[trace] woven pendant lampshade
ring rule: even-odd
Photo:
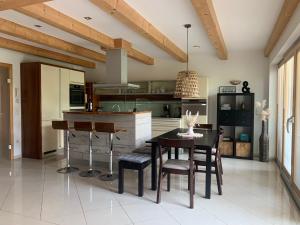
[[[189,70],[189,65],[188,46],[188,29],[192,26],[189,24],[185,24],[184,27],[187,28],[187,69],[184,71],[180,71],[177,76],[176,83],[176,88],[174,97],[177,98],[184,98],[189,99],[196,98],[200,98],[199,81],[199,77],[197,72]]]

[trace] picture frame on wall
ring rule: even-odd
[[[236,86],[219,86],[219,93],[236,93]]]

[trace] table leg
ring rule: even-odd
[[[177,148],[175,148],[175,159],[177,159],[178,161],[179,157],[179,149]]]
[[[155,191],[157,188],[157,150],[158,146],[156,144],[152,143],[151,160],[151,189]]]
[[[206,152],[206,184],[205,197],[208,199],[210,199],[211,195],[211,159],[212,155],[211,153],[211,149],[208,149]]]

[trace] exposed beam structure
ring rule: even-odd
[[[68,63],[85,67],[90,68],[95,68],[96,66],[94,62],[87,61],[79,58],[77,58],[52,51],[33,46],[22,43],[8,39],[1,37],[0,38],[0,47],[32,55],[51,59]]]
[[[300,0],[285,0],[282,7],[279,15],[276,22],[271,34],[269,38],[266,46],[264,52],[265,56],[268,57],[272,51],[279,39],[289,21],[293,14]]]
[[[13,9],[29,5],[50,1],[52,0],[0,0],[0,11],[11,9]]]
[[[177,46],[166,36],[155,27],[149,22],[140,14],[123,0],[89,0],[92,2],[98,7],[103,10],[111,14],[119,20],[124,23],[128,25],[132,28],[138,32],[143,35],[159,47],[178,60],[182,62],[186,62],[187,58],[187,54]]]
[[[115,48],[114,43],[114,39],[76,20],[71,17],[67,16],[52,8],[44,4],[34,4],[36,5],[27,6],[22,8],[16,9],[19,12],[49,24],[67,32],[71,33],[82,38],[97,44],[105,48]],[[149,65],[153,65],[154,59],[140,52],[133,48],[128,51],[128,56]]]
[[[213,5],[212,0],[191,0],[194,7],[205,29],[212,44],[216,50],[219,58],[224,60],[228,59],[228,53],[223,37],[218,21],[216,15]]]
[[[78,55],[94,60],[102,62],[105,62],[106,57],[102,54],[80,46],[70,43],[58,38],[54,37],[24,26],[15,23],[4,19],[0,18],[0,32],[13,36],[17,37],[33,42],[44,45]]]

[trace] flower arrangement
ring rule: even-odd
[[[196,122],[198,118],[199,114],[198,110],[196,115],[192,115],[191,112],[191,111],[186,110],[186,122],[188,129],[188,130],[187,134],[190,135],[194,135],[194,133],[193,129]]]
[[[256,114],[261,116],[261,120],[263,121],[267,121],[269,117],[271,114],[271,112],[269,108],[267,108],[267,100],[262,100],[260,103],[258,100],[255,104],[256,112]]]

